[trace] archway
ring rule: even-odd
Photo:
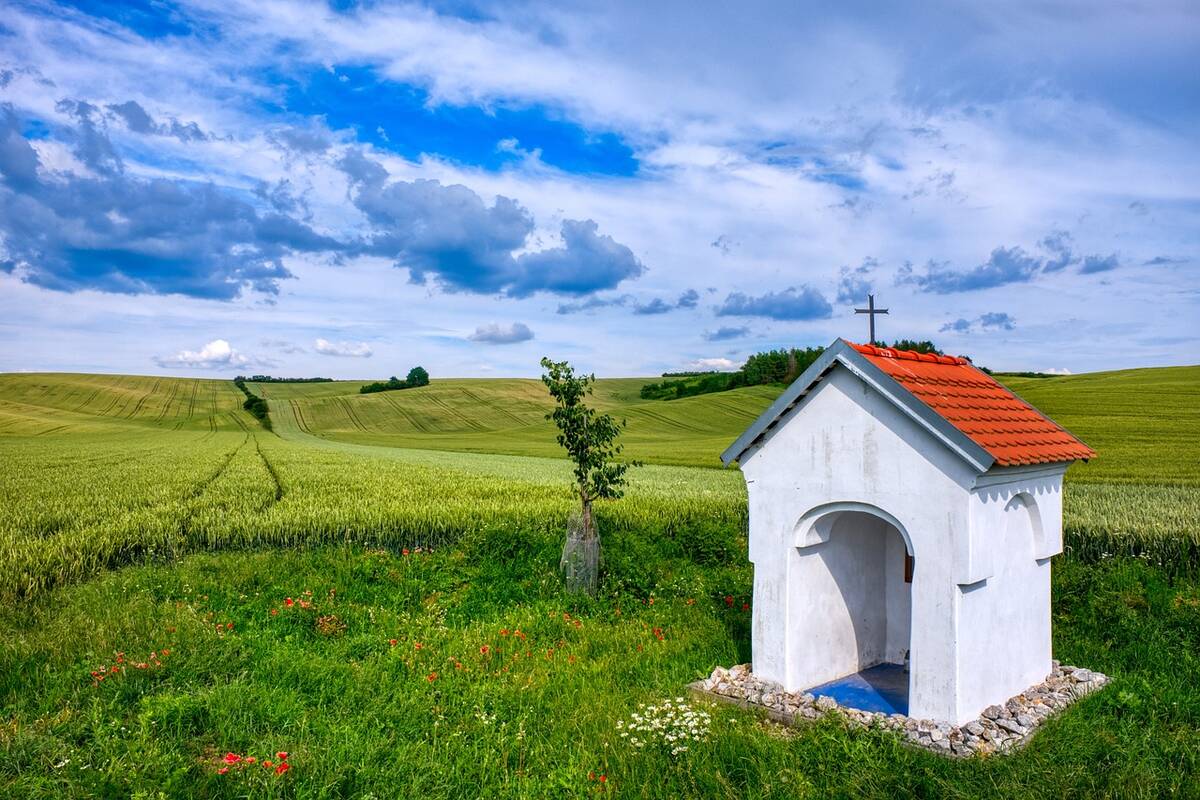
[[[912,584],[917,570],[907,532],[895,518],[875,507],[854,503],[839,503],[813,510],[802,519],[796,530],[797,559],[795,572],[798,597],[809,610],[801,612],[802,636],[793,646],[803,680],[811,680],[807,688],[815,694],[826,694],[844,705],[866,710],[908,714],[911,656]]]

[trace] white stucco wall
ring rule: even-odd
[[[1044,559],[1061,549],[1061,469],[983,476],[883,396],[846,369],[837,367],[755,447],[742,456],[741,465],[749,490],[750,559],[755,565],[752,647],[755,673],[792,691],[805,689],[880,661],[898,661],[910,650],[909,715],[961,723],[1045,677],[1049,669],[1049,568]],[[1043,532],[1035,539],[1026,504],[1019,504],[1023,518],[1003,511],[1012,494],[1025,490],[1040,512]],[[906,542],[916,559],[912,585],[903,583],[903,555]],[[866,524],[860,513],[875,514],[879,521]]]
[[[960,585],[958,620],[959,635],[958,688],[960,715],[974,716],[980,709],[1014,695],[1045,678],[1052,666],[1050,557],[1062,550],[1061,517],[1062,477],[1065,467],[1060,465],[1049,469],[1001,471],[982,477],[971,495],[971,534],[981,540],[993,566],[987,577],[975,583]]]

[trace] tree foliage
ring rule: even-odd
[[[616,441],[627,423],[606,413],[600,413],[586,403],[586,397],[591,394],[595,375],[576,375],[570,364],[543,358],[540,363],[545,371],[542,380],[557,405],[545,418],[554,422],[558,430],[557,441],[567,452],[573,463],[573,469],[586,514],[592,499],[614,499],[622,496],[626,470],[638,462],[617,462],[613,460],[622,452],[623,446]]]
[[[614,499],[623,496],[626,471],[638,462],[618,462],[614,460],[623,450],[617,439],[627,423],[606,413],[599,413],[586,402],[595,380],[595,375],[576,375],[571,364],[543,358],[540,363],[545,371],[541,378],[555,402],[555,408],[545,417],[554,422],[558,430],[557,441],[567,452],[572,462],[581,509],[571,517],[560,563],[569,590],[595,593],[599,583],[599,539],[592,512],[592,502],[597,499]]]
[[[382,381],[366,384],[359,388],[360,393],[368,393],[415,388],[428,385],[430,381],[429,373],[419,365],[409,371],[406,379],[402,380],[395,376],[391,376],[387,381]]]

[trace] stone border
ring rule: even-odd
[[[1004,705],[988,706],[979,718],[958,726],[943,722],[910,718],[904,715],[865,711],[842,706],[828,696],[815,697],[812,693],[787,693],[777,684],[754,678],[749,663],[729,668],[717,667],[707,679],[690,684],[688,688],[696,695],[754,710],[786,725],[795,725],[831,714],[837,714],[853,727],[882,729],[902,733],[906,743],[946,756],[961,757],[1013,752],[1029,741],[1039,725],[1080,698],[1105,686],[1111,680],[1101,673],[1060,664],[1054,660],[1052,672],[1045,681],[1008,700]]]

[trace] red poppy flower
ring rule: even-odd
[[[599,777],[599,781],[602,783],[606,782],[606,775],[602,774]]]
[[[480,647],[480,654],[487,655],[490,651],[490,647],[486,644]]]
[[[233,764],[237,763],[241,761],[241,757],[235,753],[229,752],[224,756],[224,763],[229,764]]]
[[[228,622],[225,626],[227,630],[232,630],[234,627],[234,623],[232,622]]]
[[[227,773],[229,769],[228,767],[222,767],[217,770],[217,773],[222,775]]]
[[[409,549],[403,547],[402,551],[402,555],[407,557],[410,553]]]
[[[398,640],[393,638],[389,640],[389,646],[394,647],[398,644]]]
[[[420,650],[424,647],[422,643],[418,641],[419,642],[414,642],[414,647],[416,650]]]
[[[265,760],[261,763],[263,767],[268,769],[272,767],[273,766],[273,762],[269,760]]]
[[[589,771],[588,776],[588,781],[595,780],[596,777],[594,771]]]
[[[750,609],[750,604],[748,603],[743,603],[742,608],[743,611],[749,611]]]
[[[651,596],[648,600],[648,604],[651,605],[655,604],[654,603],[654,598],[652,597]]]
[[[281,775],[290,769],[290,765],[285,762],[278,765],[275,769],[276,775]]]
[[[735,599],[731,596],[725,596],[724,601],[728,607],[732,607]]]
[[[285,600],[285,604],[287,607],[291,607],[294,605],[294,601],[291,597],[287,597]]]
[[[693,598],[688,598],[686,602],[687,606],[693,606],[695,603],[695,599]]]
[[[256,763],[256,758],[252,756],[244,758],[246,764],[252,764]]]
[[[505,628],[500,630],[500,634],[502,637],[506,637],[510,634],[507,628]]]
[[[289,753],[285,751],[280,751],[276,753],[276,757],[281,760],[287,760],[289,756]]]
[[[438,673],[436,671],[431,673],[427,677],[427,681],[431,682],[435,681],[438,677]]]
[[[162,652],[162,657],[166,657],[170,655],[170,650],[168,649],[163,649]]]
[[[270,612],[271,615],[274,616],[278,614],[278,609],[276,608],[272,608]]]

